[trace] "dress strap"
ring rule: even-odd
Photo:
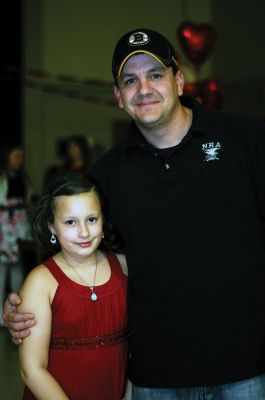
[[[57,264],[53,259],[52,257],[43,262],[43,264],[49,271],[57,281],[58,283],[65,282],[65,284],[68,280],[68,278],[63,272]]]
[[[116,254],[108,251],[108,252],[105,253],[107,257],[108,261],[112,271],[112,273],[116,273],[120,275],[120,274],[124,275],[120,262]]]

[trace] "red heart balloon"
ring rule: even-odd
[[[216,40],[216,33],[214,28],[210,23],[194,24],[196,23],[186,21],[181,24],[180,25],[177,30],[177,36],[183,51],[188,59],[197,67],[201,65],[207,58],[212,51],[214,47]]]

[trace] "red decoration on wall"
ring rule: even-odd
[[[186,21],[179,25],[176,33],[182,49],[184,53],[189,60],[194,66],[198,67],[202,65],[203,63],[211,53],[214,47],[216,40],[216,33],[214,28],[211,24],[207,23],[198,24]]]
[[[196,98],[198,98],[200,90],[200,86],[199,83],[195,82],[187,82],[189,83],[185,83],[184,88],[184,95],[187,95]]]
[[[216,79],[212,78],[209,78],[201,82],[200,87],[200,95],[202,99],[202,103],[208,108],[215,109],[221,109],[222,105],[223,95],[223,90],[221,85]]]
[[[209,109],[221,109],[222,106],[223,92],[222,86],[220,84],[217,80],[213,78],[209,78],[201,81],[188,83],[185,83],[184,88],[184,94],[195,98],[204,106]]]

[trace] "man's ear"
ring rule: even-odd
[[[114,83],[113,90],[114,88],[114,93],[116,101],[117,104],[119,108],[124,108],[123,103],[122,105],[121,95],[119,87],[115,84]]]
[[[182,73],[179,69],[179,72],[178,70],[175,76],[176,83],[178,88],[178,94],[179,96],[183,95],[184,82],[184,78]]]

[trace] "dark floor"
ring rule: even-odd
[[[22,395],[23,387],[24,385],[20,377],[18,363],[18,354],[17,347],[18,346],[14,345],[6,328],[0,328],[0,400],[22,400]]]

